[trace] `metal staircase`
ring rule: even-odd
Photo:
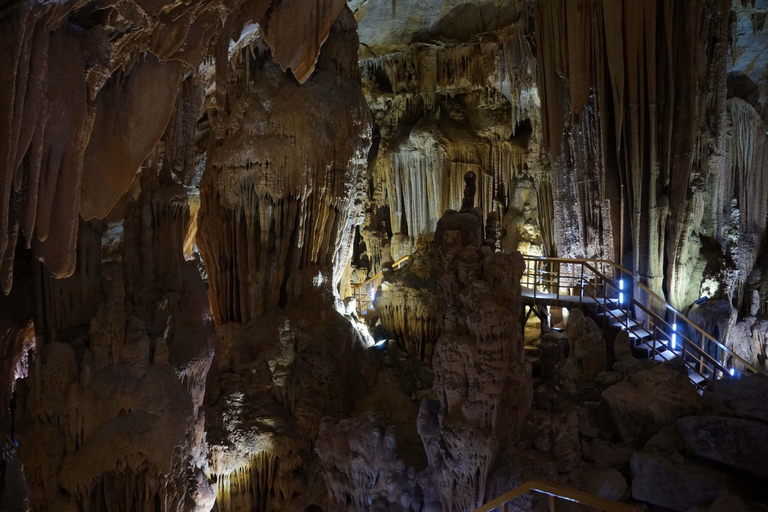
[[[532,308],[540,306],[572,307],[576,306],[593,308],[605,331],[614,328],[628,332],[634,355],[664,361],[680,357],[688,368],[689,377],[700,392],[712,381],[739,373],[758,373],[757,369],[701,328],[642,283],[635,283],[633,273],[625,268],[607,260],[551,258],[524,256],[526,267],[521,283],[523,302]],[[633,286],[639,286],[639,293],[634,293]],[[644,303],[638,300],[636,296],[644,297]]]

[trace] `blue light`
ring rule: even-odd
[[[672,349],[675,350],[676,348],[676,335],[674,332],[672,335]],[[675,323],[672,325],[673,331],[677,331],[677,324]]]
[[[375,288],[371,293],[370,295],[370,299],[371,303],[373,303],[375,299],[376,292]]]
[[[624,293],[622,292],[620,292],[619,297],[619,303],[622,304],[624,303]]]
[[[624,290],[624,281],[625,280],[621,279],[619,281],[619,288],[620,290]]]
[[[374,346],[377,347],[379,347],[383,345],[387,342],[387,339],[385,338],[383,339],[381,339],[375,342]]]
[[[732,368],[730,370],[730,375],[733,376],[734,376],[735,372],[735,370],[736,369]]]

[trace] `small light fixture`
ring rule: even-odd
[[[673,333],[672,336],[672,349],[675,350],[676,348],[676,333]],[[677,331],[677,324],[675,323],[672,325],[673,331]]]
[[[624,281],[625,280],[621,279],[619,281],[619,290],[621,290],[621,292],[619,294],[619,303],[622,304],[624,303],[624,292],[623,294],[624,286]]]
[[[733,368],[732,367],[729,371],[730,375],[733,376],[734,376],[735,372],[735,369]]]
[[[374,345],[376,347],[380,347],[387,343],[387,339],[386,338],[382,338],[382,339],[376,341]]]

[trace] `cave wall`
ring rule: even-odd
[[[713,0],[670,2],[617,0],[457,1],[320,0],[131,1],[12,2],[0,10],[0,128],[0,349],[0,425],[7,426],[14,391],[16,430],[31,510],[325,510],[470,511],[530,473],[581,485],[581,470],[596,464],[578,436],[596,444],[579,411],[546,386],[533,391],[518,320],[520,253],[614,259],[681,310],[705,294],[714,305],[692,310],[752,364],[765,370],[768,337],[766,268],[765,71],[765,2]],[[348,300],[350,279],[361,281],[385,268],[375,305],[382,327],[397,342],[376,346]],[[387,263],[416,252],[404,270],[390,272]],[[465,189],[468,172],[477,177],[476,187]]]

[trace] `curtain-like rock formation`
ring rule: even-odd
[[[396,270],[385,271],[382,284],[376,292],[374,307],[379,315],[382,326],[389,335],[400,342],[408,353],[430,364],[432,357],[434,344],[439,334],[437,300],[437,286],[438,270],[433,252],[430,244],[419,244],[419,250],[415,252],[407,266]]]
[[[545,180],[538,150],[537,122],[539,107],[535,81],[536,63],[527,34],[527,18],[510,5],[509,12],[490,23],[486,33],[463,36],[452,41],[417,42],[400,51],[361,61],[364,91],[382,138],[372,165],[373,182],[370,194],[377,211],[365,225],[386,223],[392,236],[366,248],[375,273],[382,249],[389,244],[393,255],[421,235],[433,233],[445,209],[461,207],[464,173],[471,171],[478,175],[476,202],[485,214],[498,211],[500,218],[509,210],[523,210],[526,204],[518,202],[522,195],[517,189],[531,181]],[[541,222],[536,218],[536,232],[551,225],[551,215],[546,215],[549,196],[531,202],[545,206]],[[369,11],[362,9],[356,14],[364,20]],[[380,7],[369,6],[371,13]]]
[[[226,95],[226,82],[221,80],[228,66],[230,39],[238,39],[247,22],[261,23],[276,60],[303,82],[312,74],[319,51],[345,2],[338,0],[300,3],[265,0],[239,0],[232,2],[196,0],[177,5],[160,1],[131,0],[101,6],[96,2],[14,2],[0,12],[3,77],[0,81],[0,110],[4,113],[0,128],[0,262],[2,289],[7,295],[13,277],[9,270],[19,238],[58,277],[67,277],[75,271],[78,216],[103,218],[131,182],[133,176],[165,131],[176,100],[182,75],[216,61],[217,90]],[[289,25],[300,30],[280,30]]]
[[[355,19],[346,7],[335,21],[312,74],[303,84],[282,70],[263,44],[243,48],[228,73],[226,96],[209,115],[212,132],[206,168],[202,180],[197,242],[208,275],[209,297],[218,333],[214,365],[208,380],[206,416],[210,462],[206,472],[215,484],[218,511],[263,510],[310,504],[323,499],[319,467],[312,448],[322,417],[329,416],[338,421],[349,412],[349,398],[367,388],[359,369],[365,343],[354,326],[334,309],[341,280],[350,262],[354,228],[361,220],[370,136],[370,118],[359,84],[355,55],[357,43]]]

